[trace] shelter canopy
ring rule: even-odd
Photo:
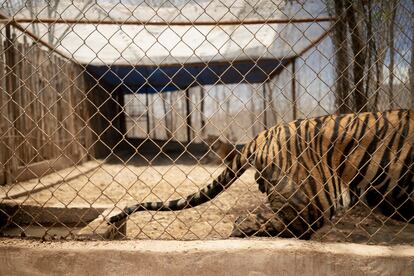
[[[250,83],[262,83],[280,70],[294,57],[327,31],[331,23],[325,22],[244,25],[240,22],[255,20],[269,21],[275,19],[304,18],[313,18],[327,16],[327,12],[320,8],[326,6],[318,0],[304,1],[287,1],[283,0],[271,1],[243,0],[197,1],[176,0],[130,1],[124,0],[118,1],[102,0],[96,1],[60,1],[54,14],[54,18],[116,20],[152,22],[187,23],[189,25],[150,25],[62,24],[56,24],[52,30],[48,24],[36,24],[38,35],[44,38],[52,35],[53,42],[57,48],[71,56],[80,63],[85,64],[90,74],[106,85],[128,92],[156,92],[183,89],[196,85],[249,82]],[[47,9],[42,8],[42,1],[36,1],[36,6],[29,11],[26,6],[16,13],[16,17],[47,17]],[[213,25],[196,25],[191,22],[211,22]],[[230,22],[235,21],[235,25],[219,25],[224,21]],[[26,28],[32,28],[29,23]]]

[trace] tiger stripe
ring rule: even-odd
[[[281,124],[260,133],[235,156],[228,167],[212,182],[198,192],[183,198],[166,202],[146,202],[127,207],[119,214],[110,218],[111,223],[125,218],[135,212],[144,210],[155,211],[173,211],[196,207],[215,198],[229,187],[251,166],[257,170],[256,179],[262,192],[266,192],[271,208],[275,211],[274,224],[274,234],[288,237],[292,236],[307,238],[327,220],[332,218],[339,209],[348,208],[361,198],[367,202],[370,207],[396,219],[413,222],[414,212],[414,113],[408,109],[382,112],[338,115],[331,115]]]

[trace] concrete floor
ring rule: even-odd
[[[315,275],[414,275],[414,246],[379,246],[339,243],[323,243],[285,239],[224,240],[208,241],[116,241],[86,242],[64,241],[44,242],[32,240],[10,239],[2,238],[0,242],[0,275],[163,275]]]

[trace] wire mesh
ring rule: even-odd
[[[414,201],[412,130],[411,113],[370,113],[373,119],[363,130],[353,132],[356,124],[364,126],[364,112],[407,109],[412,107],[414,86],[414,5],[409,0],[377,1],[274,1],[228,0],[214,1],[149,0],[143,1],[21,1],[2,1],[0,13],[0,195],[0,234],[4,236],[39,237],[45,239],[107,238],[110,216],[124,212],[124,207],[143,202],[166,202],[200,192],[223,172],[234,169],[235,160],[246,152],[245,145],[257,139],[256,151],[249,161],[250,167],[227,189],[219,195],[198,206],[179,211],[145,210],[129,215],[122,228],[116,225],[117,236],[126,239],[221,239],[230,237],[275,236],[303,238],[324,241],[371,243],[412,243],[414,228],[412,222]],[[311,118],[330,114],[355,114],[337,126],[327,123],[317,128]],[[274,126],[280,126],[264,142],[255,137]],[[316,143],[332,145],[319,153]],[[320,137],[318,132],[331,133],[335,127],[338,134]],[[290,127],[294,136],[283,135],[283,130]],[[305,130],[299,122],[310,123]],[[338,161],[333,167],[328,158]],[[301,176],[296,172],[306,167]],[[296,231],[305,225],[306,231]]]

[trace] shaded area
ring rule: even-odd
[[[284,59],[256,59],[237,61],[228,61],[197,63],[178,64],[172,65],[140,66],[114,65],[110,66],[104,65],[90,65],[86,67],[87,71],[105,87],[110,91],[115,89],[125,93],[152,93],[183,90],[196,86],[207,85],[248,83],[263,83],[269,80],[269,78],[286,67],[292,58]]]
[[[379,213],[372,210],[362,203],[360,203],[348,211],[337,216],[314,234],[312,238],[314,240],[330,242],[347,242],[377,244],[382,244],[386,245],[393,244],[414,244],[414,224],[412,224],[391,219]]]
[[[203,162],[209,150],[207,143],[189,143],[189,144],[176,141],[168,141],[148,139],[136,139],[130,138],[119,146],[119,150],[109,156],[104,160],[108,164],[125,164],[135,166],[162,165],[195,165],[199,162]]]
[[[82,205],[93,206],[122,208],[126,205],[136,202],[165,200],[176,199],[194,192],[207,184],[222,171],[224,167],[211,164],[203,165],[197,163],[188,151],[182,156],[183,151],[167,150],[159,158],[149,145],[144,148],[151,153],[140,156],[135,154],[117,153],[117,157],[113,156],[101,164],[97,170],[81,175],[77,178],[46,190],[16,199],[28,204],[47,206],[59,205],[66,208]],[[266,204],[266,197],[258,191],[257,185],[254,181],[254,171],[250,169],[225,192],[213,200],[196,208],[175,212],[142,212],[132,215],[128,221],[127,232],[127,238],[138,239],[196,240],[203,239],[224,239],[228,238],[233,228],[233,223],[237,217],[250,211],[255,212]],[[357,205],[344,214],[339,215],[312,236],[312,240],[335,242],[347,242],[381,244],[413,244],[414,230],[414,225],[402,223],[385,217],[372,211],[362,205]],[[29,236],[33,232],[31,226],[26,228],[25,235]],[[19,229],[10,229],[10,233],[20,234]],[[171,159],[178,160],[173,167]],[[153,160],[150,166],[147,160]]]

